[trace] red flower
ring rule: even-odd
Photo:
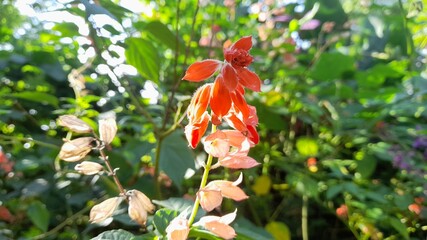
[[[223,78],[221,85],[223,85],[231,92],[235,90],[238,85],[241,85],[254,91],[260,91],[261,81],[257,74],[247,69],[247,67],[253,62],[253,58],[249,53],[249,51],[252,47],[252,36],[248,36],[240,39],[229,48],[223,50],[225,59],[225,63],[215,60],[205,60],[194,63],[189,66],[183,79],[194,82],[202,81],[214,75],[214,73],[220,70],[220,74]],[[215,81],[219,81],[218,77]]]

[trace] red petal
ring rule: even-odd
[[[246,123],[246,119],[248,119],[250,112],[250,111],[249,107],[244,98],[240,93],[236,91],[237,92],[231,93],[231,97],[234,105],[235,110],[237,108],[242,114],[244,120]]]
[[[259,92],[261,87],[261,81],[257,74],[251,71],[246,68],[240,68],[238,74],[239,79],[239,83],[248,88],[254,91]]]
[[[185,127],[185,135],[189,144],[193,149],[197,146],[207,129],[209,122],[209,116],[206,111],[200,122],[194,124],[190,124]]]
[[[181,79],[196,82],[202,81],[212,76],[219,68],[221,64],[221,62],[217,60],[213,60],[207,59],[209,60],[205,60],[198,62],[196,62],[189,66],[184,77]]]
[[[231,100],[230,93],[226,87],[224,85],[224,81],[221,75],[218,75],[218,76],[213,86],[211,99],[210,101],[210,105],[213,112],[216,116],[220,119],[228,113],[231,107]]]
[[[235,114],[232,114],[226,118],[228,124],[233,128],[242,132],[246,132],[247,131],[247,127],[246,126]]]
[[[222,69],[221,73],[223,76],[225,86],[227,87],[229,91],[234,91],[236,88],[238,84],[238,77],[236,71],[230,64],[226,64]]]
[[[254,143],[252,144],[257,144],[259,141],[259,136],[257,130],[256,132],[256,127],[251,125],[248,125],[247,127],[248,131],[249,135],[248,133],[248,138]]]
[[[252,48],[252,36],[245,36],[247,37],[243,37],[234,43],[231,48],[234,49],[240,49],[248,51]]]
[[[191,122],[198,122],[203,114],[206,110],[209,103],[211,91],[212,84],[205,84],[197,90],[192,98],[188,108],[188,112],[187,113],[189,118]]]

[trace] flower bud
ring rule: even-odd
[[[99,122],[99,130],[100,138],[106,145],[110,144],[113,140],[115,136],[117,131],[117,127],[116,122],[114,118],[108,118],[106,119],[100,119]]]
[[[86,175],[93,175],[98,173],[102,171],[103,170],[103,166],[101,164],[94,162],[87,161],[83,161],[82,163],[76,165],[74,169],[80,173]]]
[[[143,226],[145,225],[147,218],[147,212],[153,212],[155,209],[155,207],[147,196],[141,192],[137,190],[129,190],[126,194],[128,197],[129,203],[128,214],[130,218],[138,223]]]
[[[65,142],[61,148],[59,155],[60,159],[70,162],[75,162],[80,160],[83,158],[91,151],[92,147],[92,143],[95,139],[92,137],[80,137],[82,138],[73,139],[75,140]]]
[[[74,132],[79,133],[88,133],[92,131],[93,130],[87,123],[73,115],[63,115],[58,118],[58,125],[65,127]]]
[[[90,219],[89,221],[93,223],[99,223],[112,216],[115,210],[119,205],[121,202],[123,198],[121,197],[114,197],[106,200],[98,204],[93,207],[92,208],[90,212]]]

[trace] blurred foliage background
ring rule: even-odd
[[[238,207],[238,218],[234,225],[240,239],[426,239],[427,233],[427,73],[426,69],[427,41],[427,0],[321,0],[269,1],[239,0],[131,1],[106,0],[56,1],[32,0],[24,1],[2,0],[0,17],[0,239],[89,239],[108,229],[123,229],[142,239],[154,239],[152,217],[146,229],[141,229],[120,210],[108,226],[88,224],[88,210],[103,197],[118,194],[115,186],[107,176],[82,176],[74,171],[74,165],[60,162],[57,155],[67,132],[56,125],[56,118],[63,114],[75,114],[95,128],[98,117],[103,114],[115,114],[120,129],[107,154],[125,188],[139,189],[168,209],[174,209],[181,199],[193,199],[199,184],[201,171],[198,159],[203,159],[203,150],[190,151],[183,136],[184,121],[179,125],[174,124],[184,113],[193,92],[199,85],[180,81],[189,63],[208,58],[223,59],[222,50],[224,42],[233,42],[243,36],[252,35],[255,44],[251,52],[255,59],[252,69],[265,81],[261,93],[246,92],[248,102],[258,108],[261,142],[249,154],[263,165],[246,171],[243,186],[250,199],[238,203],[226,202],[218,213],[227,213]],[[209,179],[234,178],[239,173],[217,169]],[[158,223],[155,228],[163,235]]]

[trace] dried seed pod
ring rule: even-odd
[[[80,160],[86,156],[91,150],[93,146],[92,147],[92,143],[96,139],[92,137],[80,137],[82,138],[73,139],[75,140],[65,142],[61,148],[59,155],[60,159],[61,159],[68,162],[75,162]]]
[[[93,207],[92,208],[90,212],[90,219],[89,221],[93,223],[99,223],[112,216],[115,210],[119,205],[123,199],[122,197],[114,197],[106,200],[98,204]]]
[[[141,192],[137,190],[130,190],[125,194],[128,196],[129,204],[128,210],[128,214],[130,217],[132,219],[141,225],[144,226],[146,222],[147,218],[147,212],[148,212],[152,213],[155,209],[155,207],[147,196]]]
[[[59,125],[67,128],[74,132],[79,133],[88,133],[93,131],[93,130],[87,123],[73,115],[63,115],[59,117],[57,121]]]
[[[102,171],[103,170],[103,166],[100,164],[95,162],[85,161],[84,161],[79,164],[76,165],[74,169],[80,173],[86,175],[93,175],[98,173]]]
[[[114,118],[108,118],[106,119],[100,119],[99,122],[99,130],[100,138],[106,145],[110,144],[113,140],[115,136],[117,131],[117,127],[116,122]]]

